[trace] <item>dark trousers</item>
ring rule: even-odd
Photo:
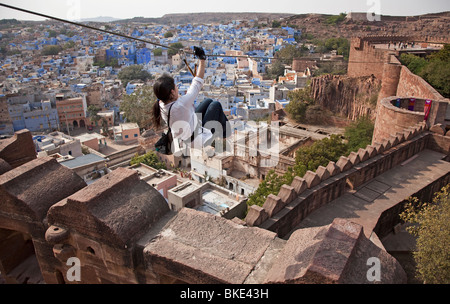
[[[196,113],[201,114],[202,126],[203,128],[209,122],[218,122],[222,127],[222,133],[223,131],[222,137],[225,138],[232,133],[229,125],[228,120],[223,111],[222,105],[218,101],[214,101],[211,99],[206,99],[200,103],[197,107],[195,111]],[[216,136],[214,127],[210,131]]]

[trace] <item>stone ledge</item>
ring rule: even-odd
[[[223,218],[183,207],[171,222],[167,224],[157,236],[145,247],[144,251],[147,267],[159,273],[178,278],[188,283],[232,283],[239,284],[243,283],[276,237],[275,233],[266,230],[253,227],[243,227]]]
[[[367,280],[367,272],[369,268],[366,264],[368,257],[375,257],[380,260],[381,268],[381,283],[387,284],[398,283],[406,283],[406,274],[400,265],[394,258],[367,239],[363,232],[362,226],[344,219],[335,219],[332,223],[326,226],[298,229],[291,235],[279,256],[283,257],[276,260],[267,275],[264,283],[303,283],[307,284],[330,283],[372,283]]]

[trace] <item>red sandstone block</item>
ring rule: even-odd
[[[308,188],[312,188],[320,184],[321,180],[319,176],[316,173],[309,170],[308,170],[304,176],[303,178],[304,178],[308,186]]]
[[[264,208],[261,207],[256,205],[252,205],[248,210],[247,215],[245,218],[245,222],[246,222],[248,226],[252,227],[261,225],[265,220],[269,218],[269,216]]]
[[[373,145],[367,145],[366,149],[365,150],[367,151],[369,158],[371,158],[377,155],[377,148]]]
[[[289,203],[295,199],[296,195],[296,193],[294,187],[287,185],[282,185],[282,186],[278,194],[278,195],[283,203],[285,205]]]
[[[263,205],[263,210],[267,213],[268,217],[271,217],[282,209],[285,205],[284,203],[279,196],[276,196],[272,194],[269,194],[264,204]],[[258,209],[254,211],[263,212],[259,209]],[[249,222],[246,223],[250,226]]]
[[[311,284],[326,283],[370,283],[367,279],[367,269],[366,262],[369,257],[377,257],[381,262],[382,276],[381,283],[406,283],[406,275],[401,266],[393,257],[375,245],[365,237],[362,226],[343,219],[336,218],[330,225],[300,229],[293,232],[279,256],[273,264],[266,277],[265,283],[307,283]],[[364,271],[360,270],[364,264]]]
[[[1,158],[0,159],[0,175],[12,169],[12,166],[7,162]]]
[[[389,150],[392,146],[391,141],[386,139],[384,139],[382,145],[383,143],[384,151],[385,151]]]
[[[316,169],[316,173],[319,177],[321,181],[323,181],[330,177],[330,173],[327,169],[326,167],[320,166]]]
[[[304,179],[297,176],[295,176],[291,184],[291,185],[294,189],[298,196],[300,194],[307,189],[307,184],[305,180]]]
[[[396,134],[397,140],[398,138],[399,143],[401,143],[405,141],[405,136],[403,132],[397,132]]]
[[[333,176],[340,173],[340,169],[335,162],[330,161],[327,166],[328,167],[326,167],[328,171],[330,174],[330,176]]]
[[[341,172],[343,172],[353,167],[353,165],[349,159],[348,157],[342,156],[341,156],[337,162],[336,164],[340,169]]]
[[[359,159],[360,157],[361,162],[363,162],[369,159],[370,156],[369,155],[368,151],[365,149],[360,148],[358,151]]]
[[[440,124],[436,124],[432,126],[429,130],[430,130],[430,132],[436,133],[440,135],[444,135],[445,133],[444,129],[442,124],[438,123]]]
[[[390,135],[389,140],[391,144],[391,147],[394,147],[398,145],[399,143],[399,141],[397,137],[395,136],[391,136]]]
[[[352,164],[352,165],[356,165],[360,163],[361,161],[361,160],[358,153],[354,152],[351,152],[349,156],[348,157],[348,158]]]

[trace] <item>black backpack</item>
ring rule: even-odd
[[[173,137],[171,132],[170,123],[170,111],[173,104],[169,107],[168,118],[168,129],[167,133],[163,133],[160,139],[156,142],[155,146],[155,150],[160,153],[168,155],[172,155],[173,154],[172,147]]]

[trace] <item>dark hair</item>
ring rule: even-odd
[[[171,95],[171,91],[175,89],[175,81],[170,75],[164,74],[156,80],[154,86],[153,84],[153,89],[154,93],[158,99],[153,105],[153,109],[152,122],[157,130],[161,125],[161,110],[159,104],[159,99],[165,103],[169,102]]]

